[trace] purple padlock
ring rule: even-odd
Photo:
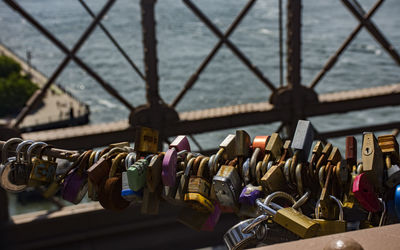
[[[262,187],[260,186],[254,186],[251,184],[247,184],[243,189],[239,197],[239,203],[243,204],[247,204],[252,206],[255,205],[255,202],[257,198],[261,198],[262,194]]]
[[[190,147],[189,142],[186,136],[182,135],[179,136],[178,135],[170,145],[170,149],[167,150],[164,156],[162,164],[162,181],[164,186],[167,186],[172,187],[175,185],[176,181],[176,174],[177,156],[177,152],[179,152],[185,150],[189,152],[191,151]]]
[[[176,179],[176,174],[177,156],[177,152],[175,148],[170,148],[172,149],[167,150],[164,156],[162,163],[162,174],[161,172],[162,182],[165,187],[166,186],[172,187],[175,185]]]
[[[203,225],[201,231],[213,231],[214,229],[214,228],[218,222],[221,214],[221,209],[218,203],[219,202],[214,202],[214,210],[210,215],[207,220]]]
[[[71,171],[65,179],[63,186],[62,195],[63,199],[71,202],[75,204],[78,204],[82,200],[86,193],[88,188],[88,181],[87,183],[88,178],[86,173],[79,174],[78,168],[76,168]]]

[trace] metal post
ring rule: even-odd
[[[140,4],[141,6],[142,23],[144,60],[145,69],[146,87],[146,95],[147,101],[150,106],[156,106],[160,104],[160,100],[158,84],[159,79],[157,65],[157,55],[156,44],[157,44],[155,27],[156,23],[155,20],[154,7],[157,0],[141,0]]]
[[[287,132],[290,137],[293,135],[294,131],[297,121],[303,117],[303,101],[301,87],[301,9],[302,7],[301,0],[288,0],[287,3],[287,81],[289,89],[292,89],[293,96],[292,97],[292,113],[290,121],[287,128],[288,130]]]

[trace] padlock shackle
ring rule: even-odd
[[[293,206],[296,202],[296,200],[289,194],[285,192],[281,191],[277,191],[267,196],[264,202],[265,205],[269,206],[272,200],[276,198],[283,198],[291,202],[292,202]]]
[[[256,228],[255,227],[259,226],[262,222],[267,221],[270,216],[271,215],[263,214],[259,216],[253,219],[253,220],[249,225],[242,229],[242,233],[247,234],[251,233],[252,230]]]
[[[198,172],[197,170],[197,175],[198,177],[202,177],[205,178],[204,173],[205,170],[207,165],[210,158],[208,157],[204,157],[201,161],[199,165]]]
[[[32,163],[32,152],[35,148],[40,147],[47,145],[47,143],[43,142],[36,142],[32,144],[31,144],[27,150],[27,154],[28,162],[31,166]]]
[[[251,176],[255,177],[256,167],[258,157],[259,153],[260,155],[261,149],[257,147],[258,148],[255,148],[250,159],[250,163],[249,164]]]
[[[225,150],[224,148],[220,148],[217,153],[216,153],[213,161],[212,164],[213,173],[217,173],[218,171],[218,163],[219,161],[222,157]]]
[[[122,152],[118,154],[114,159],[111,166],[109,173],[109,178],[110,178],[114,177],[117,171],[117,168],[121,161],[126,157],[128,153],[126,152]]]
[[[25,155],[21,155],[24,153],[20,152],[26,147],[29,145],[33,144],[35,142],[31,140],[24,140],[23,142],[19,143],[16,149],[16,161],[17,163],[21,163],[22,162],[21,158],[24,157],[25,162],[27,159],[25,159]]]
[[[21,138],[12,138],[8,140],[7,140],[3,146],[2,149],[2,162],[1,162],[4,166],[7,161],[8,149],[12,144],[24,142],[23,141]]]
[[[256,201],[256,203],[258,206],[260,208],[268,214],[268,215],[273,216],[277,213],[277,211],[267,205],[266,205],[262,202],[260,198],[259,197]]]
[[[292,205],[292,208],[296,209],[296,210],[306,203],[309,198],[311,194],[310,190],[309,192],[308,190],[304,195],[295,202],[296,203]]]
[[[335,201],[339,208],[339,221],[343,221],[344,220],[343,205],[341,201],[334,196],[333,195],[329,195],[329,198]],[[317,219],[320,219],[320,210],[319,212],[320,204],[320,200],[321,202],[320,198],[316,203],[315,211],[314,211],[316,220]]]

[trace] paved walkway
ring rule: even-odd
[[[89,108],[86,105],[75,98],[60,86],[54,83],[49,89],[43,99],[43,104],[37,109],[28,114],[20,126],[21,129],[28,131],[32,128],[44,127],[42,128],[52,127],[52,124],[57,124],[58,127],[63,126],[68,126],[74,124],[79,125],[88,123]],[[10,50],[0,44],[0,55],[5,55],[13,59],[21,65],[22,73],[26,74],[30,73],[32,81],[40,87],[44,85],[47,81],[47,77],[45,76],[35,68],[31,67],[23,60],[16,55]],[[69,119],[73,117],[73,120]]]

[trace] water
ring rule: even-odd
[[[160,85],[161,96],[168,104],[172,101],[187,80],[218,41],[214,34],[179,0],[158,0],[156,7]],[[205,70],[196,84],[177,106],[177,111],[184,111],[268,100],[270,92],[236,57],[227,47],[223,46]],[[319,1],[303,0],[302,57],[302,83],[308,85],[328,59],[358,24],[356,20],[340,1]],[[364,28],[342,56],[336,65],[315,89],[319,93],[354,89],[400,82],[400,69]],[[278,2],[270,0],[259,0],[230,38],[265,75],[278,87],[279,81]],[[145,103],[145,90],[143,82],[98,27],[79,51],[78,56],[89,65],[135,106]],[[33,54],[32,64],[49,77],[64,58],[64,54],[20,16],[0,1],[0,42],[11,48],[24,59],[28,49]],[[30,13],[68,47],[72,48],[92,19],[77,1],[47,0],[21,0],[17,2]],[[128,110],[108,94],[89,76],[72,61],[56,81],[81,100],[90,105],[92,123],[115,121],[128,118]],[[102,21],[141,70],[143,67],[142,36],[141,30],[139,0],[119,0]],[[398,108],[388,107],[364,111],[310,118],[314,125],[321,131],[395,121]],[[229,1],[202,0],[194,2],[223,33],[245,4],[245,0]],[[372,18],[395,48],[400,51],[400,33],[398,29],[400,4],[397,0],[387,0]],[[196,139],[206,148],[215,147],[232,129],[197,135]],[[244,128],[252,135],[271,133],[279,126],[278,122],[267,126],[260,125]],[[96,14],[106,1],[86,1]],[[374,4],[374,0],[359,0],[366,10]],[[10,209],[13,214],[29,211],[33,207]],[[343,146],[344,138],[332,140],[334,144]]]

